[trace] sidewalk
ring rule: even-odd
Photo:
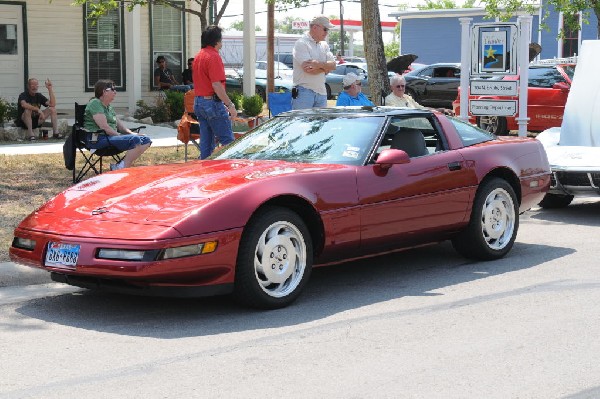
[[[56,141],[37,140],[34,142],[26,142],[19,144],[2,145],[0,141],[0,154],[9,155],[42,154],[45,153],[62,153],[63,149],[64,140]],[[153,140],[152,147],[163,146],[176,146],[182,143],[177,140],[177,129],[160,126],[146,125],[147,127],[141,131]],[[123,121],[123,124],[129,128],[139,126],[142,124],[133,122]],[[73,125],[75,119],[68,119],[69,126]]]

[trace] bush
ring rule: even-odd
[[[245,115],[249,117],[255,117],[261,114],[263,110],[264,101],[260,95],[256,94],[252,96],[243,96],[242,104],[242,108]]]
[[[229,98],[234,104],[236,109],[242,109],[243,94],[241,92],[237,91],[231,91],[227,93]]]
[[[166,105],[165,98],[160,95],[156,97],[154,106],[148,104],[143,100],[138,100],[136,103],[137,108],[134,114],[134,118],[139,119],[143,119],[151,116],[153,122],[156,123],[166,122],[170,120],[169,110]]]
[[[165,91],[166,95],[165,103],[168,109],[169,117],[169,121],[174,121],[181,118],[184,112],[184,92],[172,91]]]
[[[12,103],[4,99],[0,98],[0,123],[8,122],[13,121],[17,118],[17,103]]]

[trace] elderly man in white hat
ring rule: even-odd
[[[348,73],[343,78],[343,91],[339,95],[335,106],[375,106],[362,92],[362,85],[361,78],[357,75],[353,73]]]
[[[313,18],[310,22],[309,27],[309,31],[296,41],[293,51],[293,81],[294,85],[292,105],[293,109],[304,109],[316,107],[327,107],[327,93],[325,85],[325,80],[326,74],[334,70],[336,66],[335,60],[325,40],[329,30],[334,27],[326,16],[320,15]]]

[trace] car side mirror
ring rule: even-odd
[[[377,158],[375,164],[379,166],[381,170],[386,170],[390,169],[393,165],[398,164],[405,164],[410,162],[410,158],[406,152],[402,150],[396,149],[386,149],[381,152]]]

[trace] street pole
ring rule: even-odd
[[[345,55],[344,50],[344,26],[343,11],[343,7],[342,0],[339,1],[340,5],[340,46],[342,58]]]

